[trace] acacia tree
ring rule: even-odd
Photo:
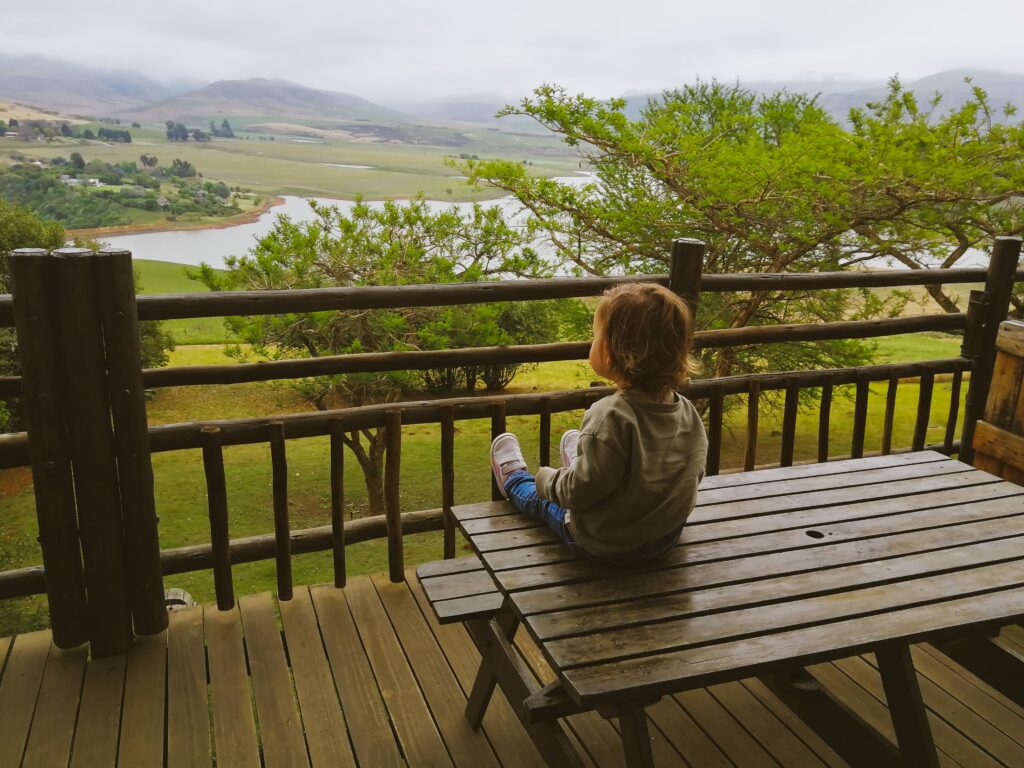
[[[279,289],[464,282],[492,279],[505,275],[540,277],[548,272],[531,247],[532,230],[509,225],[498,208],[475,206],[465,214],[455,207],[435,212],[426,200],[418,198],[405,204],[389,201],[378,207],[359,201],[349,212],[311,202],[316,218],[301,223],[279,216],[274,227],[246,256],[228,259],[226,273],[203,267],[197,277],[213,290]],[[504,308],[500,305],[475,305],[460,307],[427,307],[228,318],[228,328],[252,350],[236,349],[236,356],[258,355],[278,359],[351,353],[450,348],[553,340],[559,325],[551,305],[538,308],[530,323],[503,326]],[[483,374],[452,371],[370,373],[321,377],[291,383],[300,396],[319,408],[393,401],[429,385],[445,390]],[[371,513],[383,512],[383,471],[385,444],[383,430],[369,429],[347,433],[343,438],[362,468]]]
[[[628,118],[624,100],[605,102],[546,85],[503,115],[526,115],[560,136],[594,169],[593,183],[578,187],[530,176],[520,163],[497,160],[455,162],[472,182],[513,194],[561,268],[592,275],[665,271],[669,241],[676,236],[697,237],[708,244],[705,272],[768,272],[841,270],[868,258],[909,253],[922,244],[948,257],[963,253],[962,231],[970,245],[985,247],[992,234],[1019,231],[1024,218],[1018,199],[1024,191],[1024,130],[1018,125],[994,123],[984,92],[976,91],[974,100],[947,115],[937,115],[938,101],[926,113],[895,79],[884,101],[852,112],[849,126],[840,125],[810,96],[783,91],[761,97],[740,87],[711,82],[669,91],[649,101],[637,120]],[[698,323],[708,329],[786,322],[814,322],[879,314],[886,309],[873,294],[829,291],[798,293],[767,292],[702,295]],[[705,371],[718,376],[754,370],[851,365],[863,362],[871,349],[855,341],[831,342],[725,350],[705,359]]]

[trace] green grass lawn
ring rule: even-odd
[[[148,405],[151,424],[218,418],[236,418],[307,410],[286,385],[244,384],[160,390]],[[156,454],[153,458],[161,543],[166,548],[209,542],[209,528],[201,454],[197,449]],[[269,449],[265,444],[225,448],[231,537],[268,533],[273,530]],[[329,524],[328,442],[322,437],[288,442],[290,515],[294,529]],[[5,513],[0,525],[0,561],[5,569],[41,563],[30,477],[27,469],[0,471],[0,501]],[[440,437],[437,425],[414,425],[403,429],[401,505],[404,512],[441,506],[438,460]],[[490,475],[488,456],[490,426],[487,420],[458,422],[455,452],[457,504],[489,499]],[[509,390],[513,393],[585,387],[593,376],[583,362],[544,363],[518,375]],[[956,338],[922,334],[883,340],[878,343],[878,361],[920,359],[954,356],[960,344]],[[0,602],[0,636],[45,626],[48,618],[42,597]],[[746,436],[743,398],[735,397],[725,423],[722,469],[741,467]],[[831,419],[830,455],[849,454],[853,387],[837,388]],[[906,381],[899,386],[893,447],[909,447],[916,415],[918,384]],[[349,575],[384,571],[387,567],[386,542],[374,541],[349,546],[347,553]],[[234,567],[235,590],[240,594],[272,589],[275,581],[273,560]],[[764,412],[759,433],[757,462],[769,464],[779,459],[781,413]],[[354,456],[347,454],[345,472],[346,514],[352,519],[365,513],[366,491]],[[317,583],[331,580],[330,555],[321,553],[294,557],[296,583]],[[817,411],[812,408],[798,415],[795,460],[813,459],[817,451]],[[407,565],[442,557],[440,533],[407,536],[405,545]],[[172,355],[171,365],[204,364],[228,361],[219,345],[180,346]],[[927,441],[942,441],[949,404],[950,383],[938,382],[935,388]],[[536,467],[539,441],[538,417],[510,417],[509,428],[520,436],[530,465]],[[879,450],[885,385],[872,385],[865,451]],[[183,587],[204,603],[214,598],[211,572],[168,577],[165,585]],[[553,443],[563,430],[578,426],[582,411],[553,415]],[[172,269],[165,276],[150,272],[153,283],[171,289],[179,279]]]

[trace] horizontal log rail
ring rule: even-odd
[[[269,424],[273,421],[282,421],[287,439],[314,437],[330,434],[333,419],[343,418],[346,431],[383,427],[387,410],[401,410],[403,425],[441,423],[444,408],[451,408],[453,420],[490,418],[494,404],[502,403],[508,416],[534,415],[578,410],[613,391],[613,387],[591,387],[550,393],[479,396],[382,404],[255,418],[181,423],[149,427],[150,451],[157,452],[201,448],[203,427],[218,427],[221,431],[222,444],[226,446],[267,442]],[[707,398],[714,390],[726,395],[744,394],[750,391],[751,383],[756,381],[761,392],[785,389],[788,381],[796,381],[803,388],[856,383],[859,374],[870,381],[917,377],[929,372],[936,374],[952,374],[959,368],[970,370],[971,360],[964,358],[950,358],[920,362],[780,373],[748,374],[712,379],[690,381],[685,393],[692,399]],[[0,435],[0,469],[28,465],[27,436],[24,432]]]
[[[633,282],[655,282],[668,285],[668,275],[631,276],[494,281],[473,283],[249,291],[154,295],[141,295],[137,299],[139,320],[160,320],[241,315],[295,313],[336,310],[372,309],[587,297],[598,295],[612,285]],[[804,273],[708,274],[701,276],[701,292],[732,292],[787,291],[984,283],[987,273],[983,268],[888,270]],[[13,327],[13,303],[11,295],[0,295],[0,327]],[[1015,272],[1015,282],[1024,281],[1024,268]]]
[[[184,366],[143,370],[143,385],[148,388],[241,383],[335,375],[403,370],[419,370],[476,365],[519,364],[588,359],[590,342],[563,342],[547,344],[467,348],[451,350],[366,353],[236,364]],[[793,324],[699,331],[694,336],[695,347],[703,349],[734,347],[758,344],[791,343],[852,338],[867,338],[924,332],[953,332],[965,329],[966,314],[948,314],[874,320],[844,321],[816,324]],[[0,398],[20,395],[20,378],[3,376],[0,380]]]

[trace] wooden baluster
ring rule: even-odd
[[[385,478],[385,510],[388,545],[389,576],[391,581],[396,583],[404,581],[404,560],[402,524],[400,505],[401,430],[402,414],[400,410],[392,409],[385,413],[386,445]]]
[[[341,588],[345,586],[347,573],[345,546],[344,511],[344,426],[342,417],[335,417],[330,423],[330,470],[332,545],[334,580],[335,587]]]
[[[951,384],[950,402],[943,445],[943,452],[950,456],[953,452],[953,445],[959,413],[961,386],[962,388],[963,368],[964,364],[956,363]]]
[[[896,372],[891,372],[888,382],[881,446],[881,454],[888,455],[891,453],[895,411],[897,398],[897,393],[899,382],[899,378]]]
[[[787,379],[786,383],[780,454],[780,466],[787,467],[792,465],[794,453],[796,420],[799,401],[799,382],[793,379]]]
[[[491,436],[492,440],[501,434],[507,431],[506,422],[505,404],[502,402],[497,402],[491,405]],[[492,491],[492,501],[498,501],[504,500],[505,496],[499,488],[497,482],[492,473],[491,487]]]
[[[760,382],[751,379],[747,407],[747,426],[746,445],[744,459],[744,471],[752,471],[756,465],[756,455],[758,431],[759,405]]]
[[[851,458],[863,458],[866,427],[869,390],[869,382],[865,375],[862,371],[857,374],[853,429],[852,433],[851,452]]]
[[[818,437],[818,449],[817,462],[822,463],[829,461],[829,441],[831,408],[833,391],[833,382],[829,379],[825,381],[822,387],[819,414]]]
[[[927,370],[921,374],[920,383],[917,417],[914,431],[912,449],[916,451],[924,450],[931,408],[934,380],[934,372]]]
[[[452,512],[454,501],[455,469],[454,464],[454,441],[455,437],[454,416],[454,406],[445,404],[441,409],[441,469],[442,491],[443,525],[443,555],[446,560],[455,557],[455,524]]]
[[[201,429],[202,440],[203,463],[207,489],[210,524],[214,580],[217,602],[219,610],[231,610],[235,605],[230,557],[226,486],[220,428],[213,426],[208,426]]]
[[[539,462],[540,466],[551,466],[551,401],[549,397],[541,398],[540,405],[539,446]]]
[[[287,484],[288,480],[284,424],[280,421],[273,421],[268,426],[272,465],[272,482],[277,583],[279,600],[291,600],[293,595],[290,531]]]
[[[721,447],[722,438],[724,401],[722,387],[715,386],[712,390],[708,399],[709,405],[707,475],[717,475],[720,471]]]

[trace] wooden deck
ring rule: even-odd
[[[479,656],[461,626],[438,626],[413,572],[405,584],[392,584],[383,576],[354,578],[343,591],[329,586],[297,589],[293,600],[280,604],[267,593],[242,597],[235,611],[200,607],[174,612],[167,632],[138,643],[127,656],[89,662],[84,648],[61,652],[51,645],[49,630],[0,640],[0,766],[211,766],[403,766],[538,766],[540,759],[505,699],[497,692],[479,733],[468,729],[462,713]],[[755,679],[667,697],[649,710],[657,764],[668,766],[841,766],[845,762]],[[918,646],[913,653],[943,766],[1024,766],[1024,711],[927,646]],[[812,668],[813,675],[849,707],[893,738],[879,678],[870,656]],[[569,732],[590,765],[621,766],[621,743],[611,723],[592,713],[569,718]],[[546,683],[551,673],[522,635],[516,641],[539,678]],[[1024,631],[1013,627],[998,642],[1024,656]]]

